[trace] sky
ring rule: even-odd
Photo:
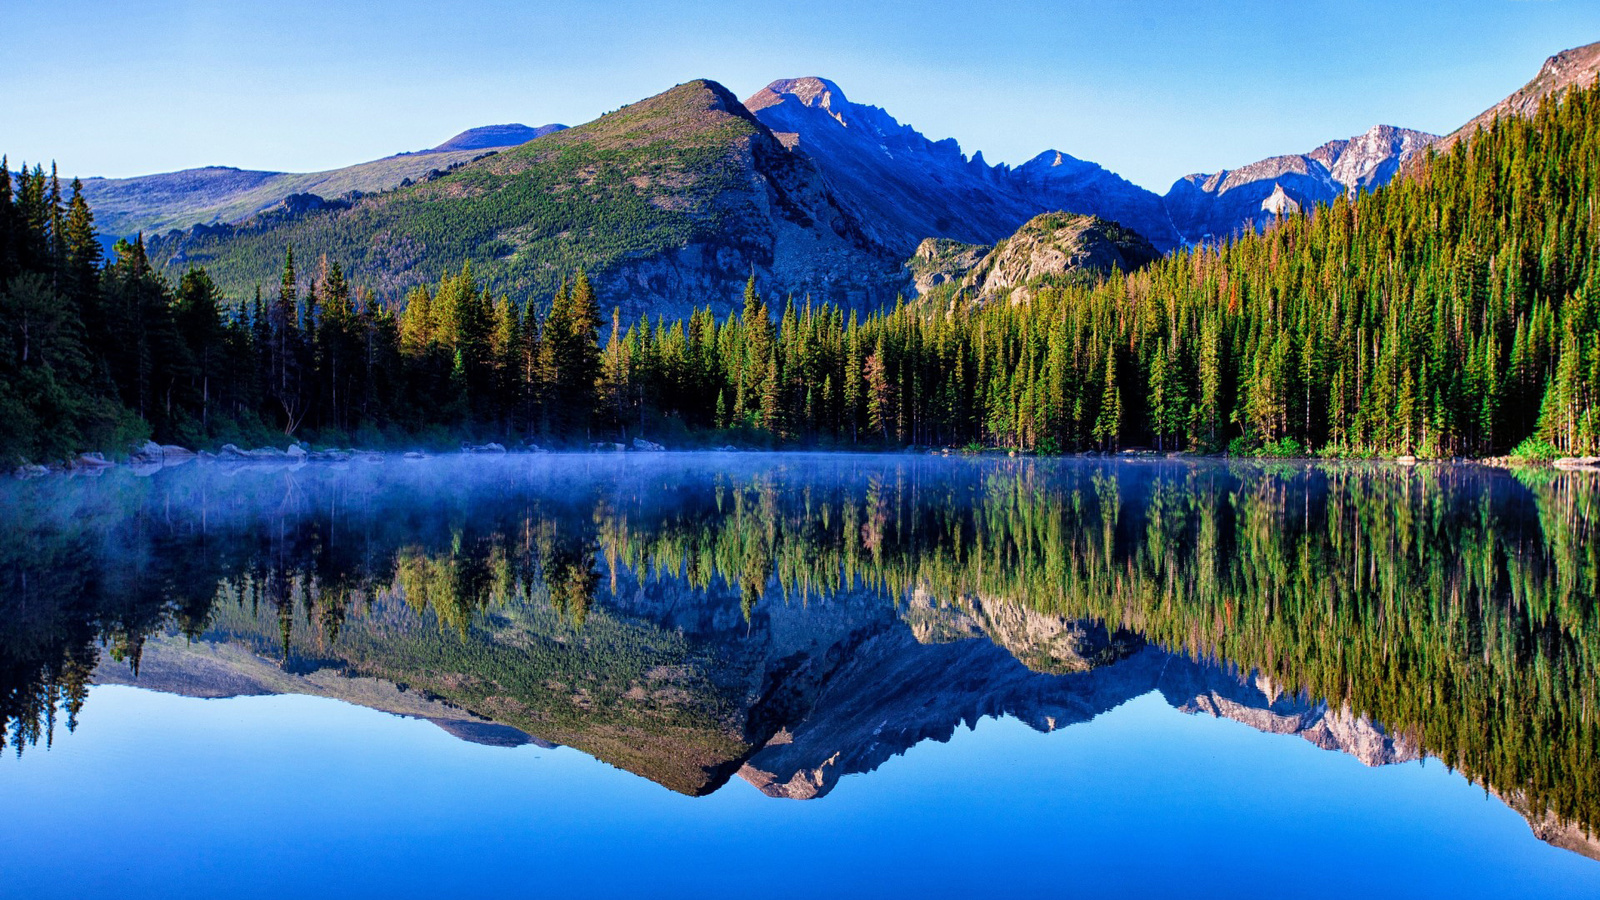
[[[1274,0],[1068,0],[752,3],[633,0],[614,3],[396,0],[381,3],[55,0],[0,0],[5,26],[0,62],[0,148],[15,163],[56,160],[65,175],[119,177],[215,164],[278,171],[317,171],[431,146],[468,127],[511,122],[576,124],[693,78],[712,78],[744,97],[777,78],[817,75],[830,78],[855,102],[877,105],[934,139],[953,137],[991,162],[1020,163],[1049,148],[1094,161],[1160,193],[1184,174],[1235,167],[1272,155],[1305,151],[1380,123],[1447,133],[1532,78],[1547,55],[1600,39],[1600,0],[1349,0],[1333,3]]]

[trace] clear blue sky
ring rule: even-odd
[[[1186,172],[1215,170],[1349,136],[1381,123],[1448,132],[1529,79],[1549,53],[1600,39],[1600,3],[1593,0],[1349,0],[1345,2],[1093,0],[1045,2],[812,2],[773,4],[647,0],[611,3],[417,2],[121,2],[0,0],[6,26],[0,76],[0,148],[15,162],[56,159],[68,174],[122,176],[213,164],[297,172],[329,168],[432,145],[469,126],[507,122],[576,124],[694,77],[716,78],[742,97],[779,77],[822,75],[837,81],[852,100],[880,105],[933,138],[953,136],[991,161],[1021,162],[1048,147],[1096,161],[1159,192]]]

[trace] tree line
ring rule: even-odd
[[[145,437],[191,444],[302,438],[326,444],[482,439],[575,442],[645,435],[662,439],[842,447],[989,446],[1048,452],[1136,447],[1204,452],[1461,455],[1591,453],[1600,449],[1600,266],[1596,266],[1596,188],[1600,167],[1600,88],[1572,91],[1528,118],[1506,118],[1372,193],[1278,220],[1263,233],[1175,253],[1137,272],[1088,284],[1041,287],[1025,305],[938,294],[862,316],[822,301],[765,298],[752,279],[741,307],[720,320],[709,305],[683,320],[602,321],[599,297],[580,270],[545,304],[496,295],[466,267],[387,302],[353,284],[324,256],[306,276],[289,250],[277,290],[238,303],[226,300],[201,268],[170,284],[153,271],[140,240],[122,243],[103,261],[87,203],[37,166],[12,177],[0,163],[0,454],[43,458]]]

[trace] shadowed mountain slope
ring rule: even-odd
[[[1159,197],[1098,166],[1051,149],[1018,168],[987,164],[979,152],[968,158],[953,137],[934,142],[880,108],[851,102],[834,82],[815,77],[778,80],[747,99],[744,104],[788,145],[814,161],[848,207],[859,215],[874,238],[908,258],[923,238],[936,237],[978,244],[993,244],[1039,213],[1059,210],[1098,215],[1135,229],[1163,248],[1174,246],[1176,237],[1166,220]]]

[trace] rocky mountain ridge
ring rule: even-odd
[[[1394,177],[1403,165],[1439,139],[1433,134],[1380,124],[1350,139],[1331,141],[1307,153],[1271,157],[1235,169],[1189,175],[1176,181],[1163,199],[1173,223],[1189,244],[1226,239],[1250,228],[1262,226],[1276,216],[1286,215],[1324,203],[1331,203],[1355,193],[1381,187]]]
[[[1017,168],[987,164],[980,151],[968,157],[954,138],[933,141],[878,107],[850,102],[838,85],[820,76],[777,80],[745,100],[745,106],[790,148],[814,161],[845,204],[863,220],[875,238],[907,258],[924,238],[937,237],[978,244],[993,244],[1039,213],[1061,210],[1096,214],[1134,228],[1165,249],[1177,245],[1178,237],[1169,226],[1159,197],[1096,165],[1050,149]]]
[[[1530,117],[1546,97],[1559,95],[1572,87],[1593,85],[1600,74],[1600,41],[1560,52],[1548,58],[1532,80],[1440,140],[1434,149],[1441,154],[1500,118],[1508,116]]]
[[[1129,273],[1161,257],[1160,251],[1137,233],[1118,224],[1092,216],[1055,212],[1042,214],[1026,222],[1013,234],[989,248],[936,238],[924,239],[907,265],[916,294],[923,297],[984,302],[1004,297],[1025,303],[1039,287],[1094,283],[1112,273]]]

